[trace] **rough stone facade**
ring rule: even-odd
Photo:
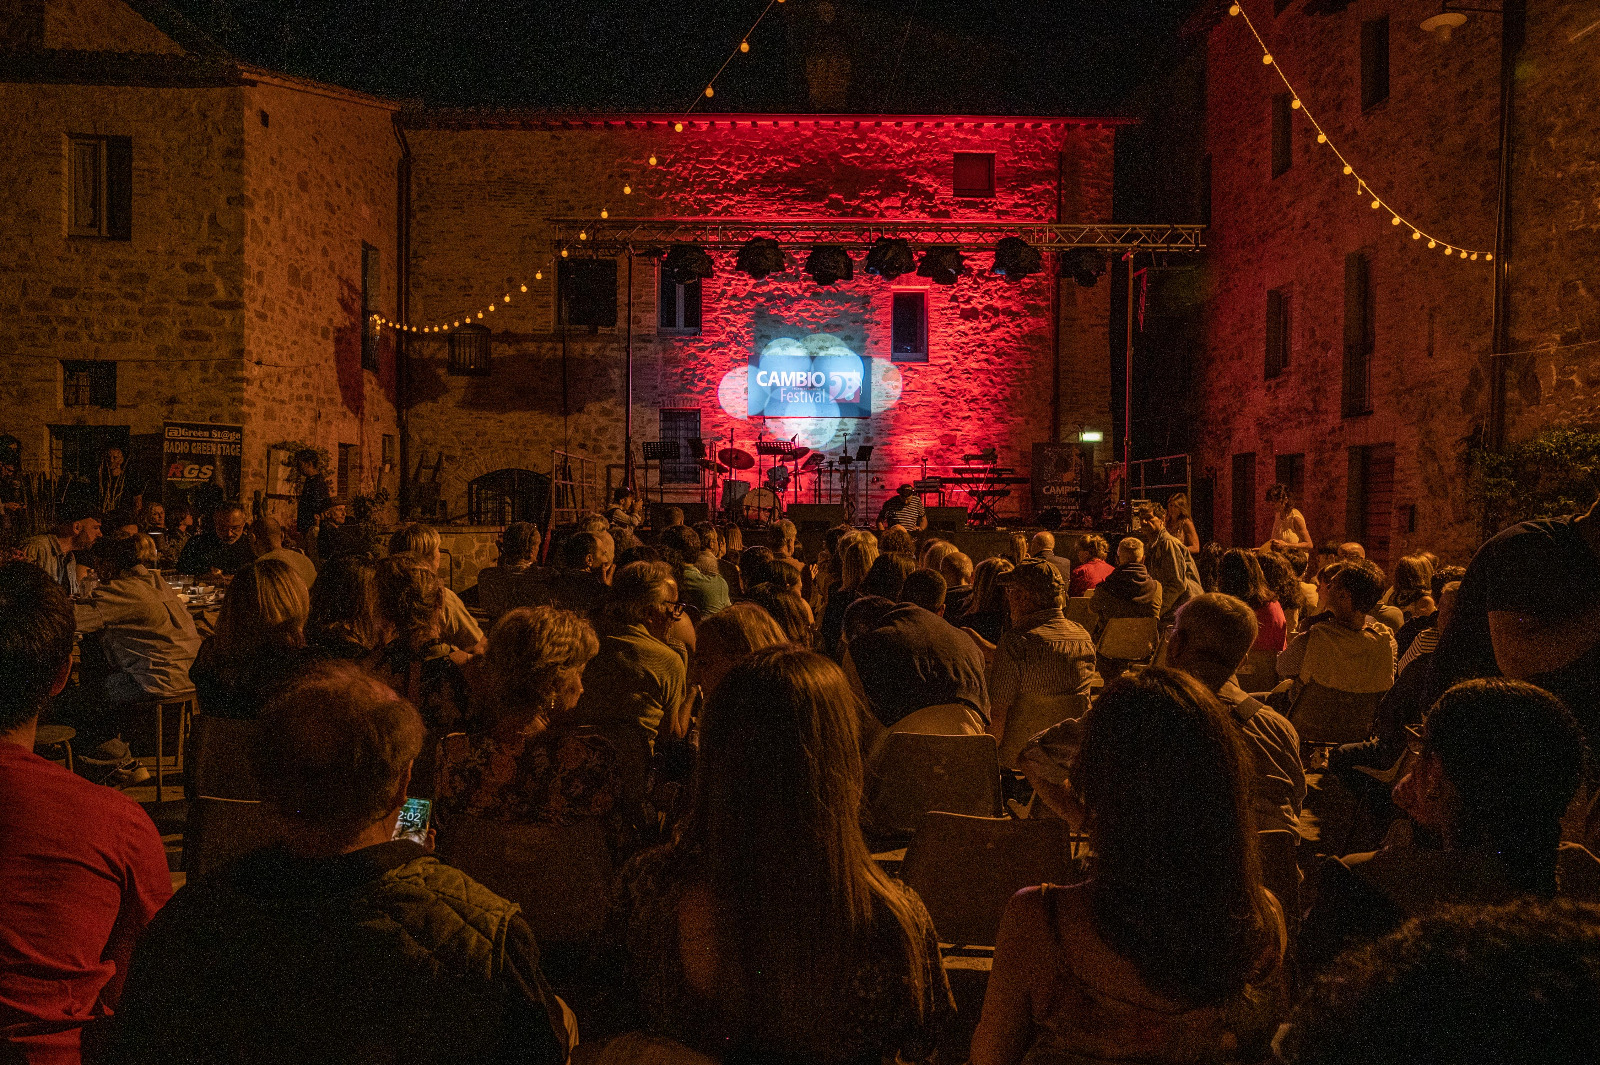
[[[1112,128],[1109,123],[1029,119],[707,116],[675,134],[662,116],[549,117],[418,115],[407,122],[415,161],[411,296],[413,322],[455,321],[509,292],[513,301],[489,316],[492,372],[479,378],[449,375],[447,335],[410,335],[410,460],[428,473],[438,464],[442,498],[452,515],[461,513],[469,480],[506,466],[548,471],[553,447],[584,455],[603,468],[622,464],[628,264],[618,256],[619,316],[616,329],[571,328],[565,340],[566,408],[562,401],[563,342],[555,312],[555,218],[668,217],[1109,220]],[[992,444],[1005,464],[1026,475],[1032,443],[1051,440],[1055,360],[1060,359],[1059,433],[1109,426],[1106,289],[1060,285],[1047,258],[1047,272],[1011,285],[988,274],[989,254],[969,254],[970,274],[948,287],[909,274],[890,282],[864,274],[858,252],[855,279],[822,289],[799,269],[808,248],[785,247],[789,271],[757,282],[734,270],[732,251],[714,252],[718,273],[703,285],[703,325],[697,335],[664,335],[657,330],[658,261],[641,248],[633,261],[634,441],[654,440],[661,409],[699,409],[701,435],[750,450],[762,427],[747,418],[744,375],[753,348],[779,330],[841,335],[873,365],[874,410],[870,419],[773,419],[766,433],[835,453],[843,446],[876,445],[874,501],[895,484]],[[892,292],[928,292],[928,362],[894,364],[889,357]],[[951,190],[952,152],[995,152],[994,198],[956,199]],[[668,498],[699,496],[691,489],[668,489]]]

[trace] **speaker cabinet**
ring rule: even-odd
[[[945,506],[947,507],[930,507],[926,508],[929,530],[952,531],[966,527],[968,511],[966,507]]]

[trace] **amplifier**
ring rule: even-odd
[[[841,524],[846,520],[844,504],[808,504],[796,503],[789,506],[784,516],[798,526],[810,523],[818,523],[826,528]]]
[[[951,531],[966,528],[968,511],[966,507],[953,506],[929,507],[925,509],[929,530]]]

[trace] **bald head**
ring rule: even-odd
[[[1167,665],[1189,673],[1213,690],[1218,689],[1230,679],[1246,657],[1257,636],[1258,624],[1254,611],[1240,599],[1221,593],[1208,593],[1193,598],[1180,608],[1167,647]]]
[[[1039,556],[1046,553],[1053,553],[1056,541],[1050,532],[1042,531],[1033,535],[1030,544],[1029,551],[1031,556]]]
[[[284,539],[284,530],[281,524],[269,516],[263,515],[253,523],[252,532],[259,548],[265,551],[277,550],[282,547]]]

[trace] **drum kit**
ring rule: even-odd
[[[782,519],[785,510],[784,495],[792,492],[791,502],[799,502],[802,478],[816,475],[823,464],[822,454],[792,441],[770,441],[763,438],[757,442],[755,456],[745,450],[730,446],[716,451],[713,457],[699,460],[698,465],[712,476],[711,496],[718,500],[720,483],[720,509],[725,519],[735,521],[773,522]],[[752,480],[738,476],[748,471],[754,471]]]

